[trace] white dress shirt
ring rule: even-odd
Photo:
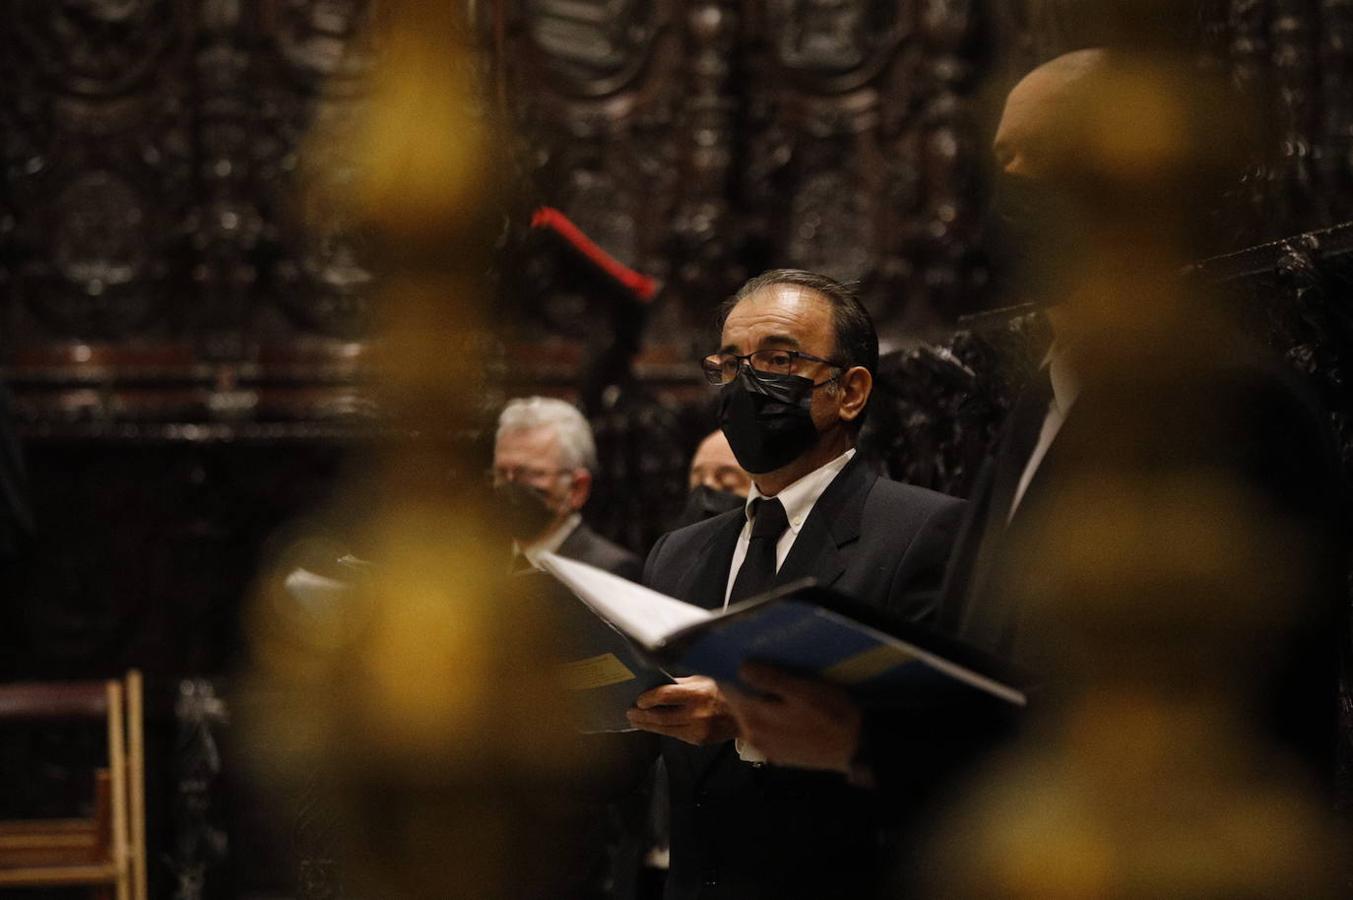
[[[826,489],[852,459],[856,451],[851,449],[781,490],[776,496],[784,507],[789,525],[776,543],[776,564],[777,572],[783,564],[812,509]],[[752,501],[765,497],[753,483],[744,511],[746,521],[736,543],[725,591],[724,609],[727,608],[734,582],[748,552],[752,526]],[[735,741],[736,752],[743,761],[757,765],[767,762],[764,754],[738,737]]]
[[[781,490],[777,496],[784,508],[789,525],[776,543],[776,571],[782,566],[811,510],[829,485],[853,457],[856,451],[851,449]],[[765,497],[753,483],[744,509],[745,523],[736,543],[726,585],[724,607],[727,608],[736,577],[747,555],[751,534],[753,501]]]
[[[1041,429],[1039,439],[1017,485],[1013,501],[1007,516],[1007,522],[1013,517],[1027,489],[1061,428],[1080,391],[1080,384],[1067,358],[1064,348],[1054,343],[1043,363],[1048,367],[1052,390],[1052,398]]]

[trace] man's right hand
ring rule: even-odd
[[[659,686],[641,694],[627,714],[631,724],[637,728],[695,745],[706,745],[728,741],[738,736],[737,725],[716,682],[703,676],[677,678],[676,684]]]
[[[804,678],[771,667],[748,663],[741,668],[740,677],[743,683],[758,694],[743,693],[731,688],[727,696],[730,712],[736,718],[742,739],[754,746],[773,764],[803,768],[829,770],[852,774],[852,764],[860,748],[863,720],[862,711],[843,689],[814,679]]]

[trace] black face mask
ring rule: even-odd
[[[1078,246],[1079,230],[1075,226],[1074,207],[1063,193],[1050,183],[1030,177],[1000,174],[995,183],[985,244],[999,274],[1011,294],[1034,294],[1026,299],[1048,299],[1038,296],[1046,286],[1046,279],[1058,266],[1075,259],[1083,250]]]
[[[682,511],[672,524],[673,530],[708,519],[728,511],[743,508],[746,498],[733,493],[712,488],[705,485],[699,485],[692,490]]]
[[[734,380],[722,387],[720,421],[721,427],[741,467],[753,475],[772,472],[795,460],[815,444],[819,436],[811,416],[812,390],[821,386],[802,376],[759,373],[753,376],[745,367]]]
[[[523,542],[537,538],[556,518],[556,512],[548,506],[549,499],[543,492],[530,486],[513,482],[507,482],[494,487],[494,496],[496,503],[496,511],[504,528],[511,537]]]

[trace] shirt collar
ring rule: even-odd
[[[785,510],[790,531],[797,535],[815,504],[830,484],[852,459],[856,451],[852,448],[826,464],[802,477],[780,491],[776,496],[781,502]],[[748,523],[752,518],[752,502],[765,497],[753,483],[744,510]]]
[[[525,556],[532,565],[539,568],[538,560],[544,553],[556,553],[568,537],[581,525],[582,519],[581,515],[575,512],[567,518],[542,538],[523,548],[520,544],[514,543],[514,552]]]
[[[1047,367],[1053,393],[1052,406],[1060,413],[1064,415],[1075,401],[1080,391],[1080,383],[1067,352],[1067,344],[1060,340],[1054,342],[1043,359],[1041,367]]]

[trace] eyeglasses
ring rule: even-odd
[[[754,372],[781,375],[800,375],[807,367],[804,363],[816,363],[825,364],[840,371],[847,367],[835,360],[825,359],[795,350],[781,349],[763,349],[747,354],[719,353],[708,356],[701,363],[706,379],[711,385],[725,385],[735,380],[743,365],[747,363]]]
[[[537,483],[549,478],[571,474],[573,470],[561,468],[555,469],[520,466],[509,468],[503,468],[495,467],[487,469],[484,474],[487,481],[494,486],[506,483],[520,483],[524,484]]]

